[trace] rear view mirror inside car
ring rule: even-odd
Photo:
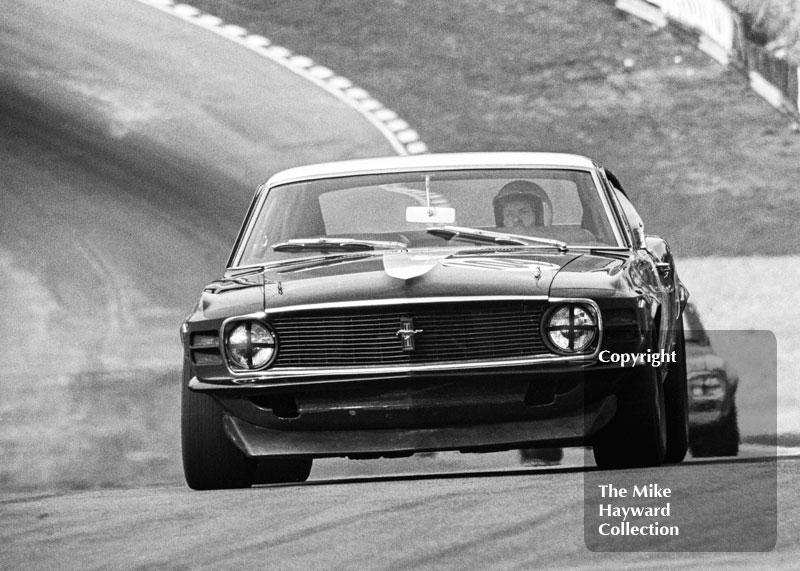
[[[435,207],[419,206],[417,207],[408,207],[406,210],[406,221],[416,223],[437,223],[450,224],[455,221],[455,209],[447,207]]]

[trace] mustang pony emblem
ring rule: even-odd
[[[423,330],[413,328],[413,320],[410,318],[401,318],[402,328],[396,332],[396,336],[401,337],[403,351],[410,351],[415,349],[414,336],[418,333],[422,333]]]

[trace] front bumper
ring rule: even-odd
[[[694,430],[699,429],[713,428],[723,423],[731,412],[735,398],[730,386],[726,382],[721,384],[722,388],[721,394],[710,396],[698,396],[690,395],[689,400],[689,428]],[[691,390],[692,379],[689,380]]]
[[[588,443],[593,435],[610,421],[616,410],[615,388],[619,375],[619,370],[595,371],[588,383],[583,372],[537,375],[526,373],[498,376],[411,378],[317,387],[305,387],[304,391],[265,394],[257,389],[211,393],[225,411],[224,427],[229,438],[248,456],[361,457],[400,456],[420,452],[441,450],[490,451],[535,446],[573,446]]]
[[[581,445],[611,419],[615,411],[615,398],[609,397],[583,411],[566,416],[514,422],[467,426],[453,426],[432,428],[322,431],[288,431],[259,427],[229,415],[225,415],[224,428],[231,440],[247,455],[253,457],[334,457],[369,458],[410,454],[420,452],[454,450],[465,452],[498,451],[534,445],[564,446]]]
[[[693,429],[712,428],[722,423],[726,417],[725,403],[720,401],[711,401],[713,402],[694,403],[690,403],[689,416],[689,428]]]

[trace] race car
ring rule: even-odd
[[[222,276],[206,287],[183,326],[182,443],[185,480],[194,489],[236,488],[275,482],[296,482],[308,479],[314,458],[339,457],[366,459],[450,450],[480,452],[542,447],[591,446],[600,468],[655,466],[684,459],[688,445],[687,385],[682,312],[688,297],[665,239],[644,234],[643,222],[616,177],[591,159],[568,153],[506,153],[433,154],[344,161],[293,168],[276,174],[257,189]]]
[[[737,456],[739,449],[739,432],[735,397],[739,382],[738,373],[723,359],[715,353],[710,340],[694,304],[688,303],[684,311],[684,315],[689,395],[689,440],[692,456],[697,457],[722,456]]]

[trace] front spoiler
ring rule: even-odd
[[[712,428],[721,424],[726,418],[721,409],[709,411],[694,411],[690,410],[689,415],[689,428],[693,429]]]
[[[689,429],[696,429],[713,428],[723,423],[730,413],[734,402],[730,392],[725,397],[717,399],[711,399],[699,401],[690,401],[689,406]]]
[[[616,411],[616,399],[612,395],[569,415],[506,423],[431,428],[322,431],[294,431],[263,428],[226,414],[224,418],[224,429],[228,436],[248,457],[322,457],[357,456],[370,457],[421,452],[455,450],[470,452],[502,450],[529,446],[533,444],[554,445],[580,445],[609,422]]]

